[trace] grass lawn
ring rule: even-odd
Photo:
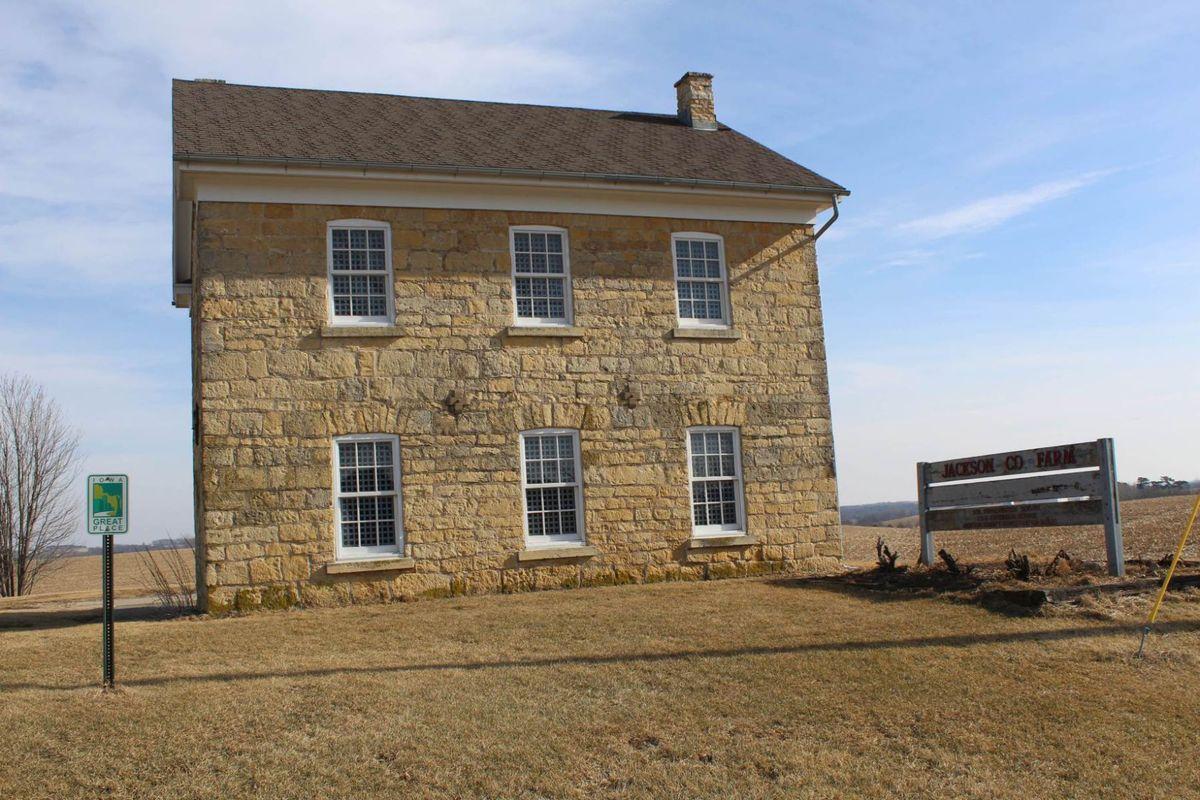
[[[852,592],[826,581],[747,580],[610,588],[431,601],[413,604],[267,613],[242,618],[133,622],[118,625],[118,694],[98,692],[99,626],[0,631],[0,797],[290,798],[896,797],[959,798],[1186,797],[1200,787],[1200,604],[1184,596],[1171,599],[1145,662],[1131,659],[1144,602],[1112,620],[1070,611],[1037,618],[1006,617],[966,604]]]

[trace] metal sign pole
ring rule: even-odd
[[[1122,578],[1125,574],[1122,525],[1120,519],[1118,490],[1116,477],[1114,445],[1111,437],[1098,440],[1100,460],[1100,471],[1102,483],[1101,504],[1104,520],[1108,571],[1111,576]]]
[[[102,590],[103,598],[103,687],[107,690],[115,687],[114,638],[113,609],[113,535],[103,535],[103,559],[102,574],[103,586]]]
[[[103,569],[104,593],[104,689],[113,688],[116,684],[116,679],[114,675],[113,650],[113,535],[102,536],[104,543],[104,564]]]
[[[128,507],[128,476],[123,474],[95,474],[87,476],[85,505],[88,533],[102,536],[102,643],[103,689],[108,690],[115,687],[113,598],[114,590],[113,535],[128,533],[129,514]]]

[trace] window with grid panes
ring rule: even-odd
[[[335,488],[335,514],[337,526],[337,553],[339,559],[349,559],[393,555],[401,551],[403,543],[400,507],[398,439],[393,436],[348,436],[336,439],[334,444],[336,463]]]
[[[566,231],[532,228],[513,228],[511,234],[515,315],[517,324],[544,325],[571,325],[571,288]]]
[[[345,324],[390,324],[392,309],[392,287],[388,227],[382,224],[331,223],[329,227],[329,275],[333,322]]]
[[[582,514],[582,485],[579,464],[578,433],[574,431],[555,430],[551,431],[533,431],[522,433],[521,439],[525,516],[527,543],[532,546],[567,542],[582,543],[584,537]]]
[[[709,326],[726,327],[729,323],[728,289],[722,242],[718,237],[692,234],[677,234],[672,237],[677,296],[677,310],[680,324],[686,326]]]
[[[732,428],[693,428],[688,431],[688,440],[693,528],[694,535],[719,534],[745,531],[744,521],[739,431]]]

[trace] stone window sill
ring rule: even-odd
[[[562,547],[550,547],[525,549],[517,553],[517,561],[522,562],[528,562],[563,559],[590,558],[600,554],[596,548],[588,546],[566,546]]]
[[[672,330],[672,338],[681,339],[726,340],[730,341],[742,339],[742,333],[733,329],[677,327]]]
[[[332,575],[390,571],[413,569],[416,565],[415,559],[398,557],[397,558],[371,559],[332,562],[326,565],[326,573]]]
[[[405,330],[399,326],[387,325],[344,325],[340,326],[326,325],[321,328],[320,335],[325,338],[357,338],[380,337],[397,337],[405,335]]]
[[[529,337],[552,338],[582,338],[584,334],[583,329],[573,326],[528,326],[510,325],[505,330],[506,336],[516,338]]]
[[[715,536],[695,537],[689,540],[688,549],[697,549],[750,546],[758,543],[757,537],[750,535],[732,535],[730,536]]]

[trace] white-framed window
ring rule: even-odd
[[[522,432],[520,438],[526,543],[531,547],[569,543],[582,544],[584,540],[582,482],[578,431],[570,429],[543,429]]]
[[[333,325],[390,325],[394,318],[394,293],[392,267],[390,226],[386,223],[366,220],[338,220],[327,223],[327,250],[330,320]]]
[[[396,556],[403,551],[403,535],[399,459],[399,440],[397,436],[385,434],[355,434],[335,438],[333,445],[336,556],[338,560],[353,560]]]
[[[726,264],[722,236],[704,233],[674,233],[671,238],[679,323],[681,327],[730,327],[731,321]]]
[[[687,429],[693,536],[722,535],[746,531],[743,500],[743,486],[739,430],[729,427],[696,427]]]
[[[573,318],[568,235],[566,229],[540,226],[515,226],[510,229],[510,250],[512,257],[514,320],[517,325],[570,326]]]

